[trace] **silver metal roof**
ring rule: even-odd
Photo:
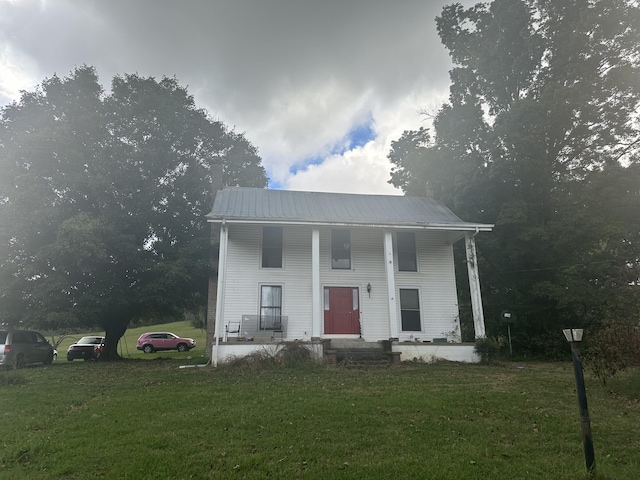
[[[434,228],[450,230],[491,230],[493,225],[464,222],[446,207],[431,198],[403,196],[327,193],[235,187],[227,187],[217,193],[212,211],[206,216],[210,222],[251,223],[315,224],[324,225],[371,225],[388,227],[423,228]]]

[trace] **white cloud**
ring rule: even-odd
[[[391,141],[398,138],[403,130],[419,128],[426,120],[417,113],[421,108],[434,109],[447,97],[449,60],[436,35],[434,18],[447,1],[381,0],[318,1],[314,0],[193,0],[185,3],[171,0],[57,0],[53,2],[0,0],[0,99],[4,104],[17,97],[18,89],[31,89],[46,76],[68,74],[75,66],[86,64],[95,66],[107,90],[113,75],[136,72],[142,75],[175,76],[193,92],[197,104],[230,127],[242,132],[259,150],[270,177],[282,187],[311,190],[391,192],[387,157]],[[332,154],[355,126],[370,121],[377,136],[370,142],[340,155]],[[307,161],[325,160],[307,167]]]

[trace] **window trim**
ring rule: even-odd
[[[271,269],[284,269],[284,227],[276,225],[264,225],[261,227],[260,252],[260,268]],[[265,229],[280,229],[280,266],[273,266],[265,265],[265,234]],[[267,248],[277,248],[275,247],[266,247]]]
[[[398,296],[400,312],[400,328],[401,332],[423,332],[423,320],[422,303],[421,292],[420,288],[416,287],[403,287],[398,287]],[[403,322],[403,311],[418,312],[420,325],[418,330],[405,330]],[[402,301],[402,290],[417,291],[418,309],[412,308],[403,308]]]
[[[260,319],[263,315],[263,308],[279,309],[279,315],[274,315],[280,317],[282,323],[283,312],[284,306],[283,307],[284,292],[284,288],[283,284],[265,283],[259,285],[258,313],[258,327],[260,324]],[[263,290],[265,287],[274,288],[278,288],[280,293],[279,298],[279,306],[272,306],[263,304]],[[273,330],[273,329],[268,328],[259,329],[260,331]]]
[[[402,232],[398,231],[396,234],[396,246],[397,264],[398,272],[419,272],[419,263],[418,258],[417,245],[416,232]],[[415,269],[407,269],[401,268],[401,251],[404,254],[413,253],[413,258]],[[405,250],[400,248],[400,237],[405,235],[411,235],[413,240],[413,251]]]

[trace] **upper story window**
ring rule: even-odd
[[[416,249],[415,232],[397,232],[397,243],[398,265],[398,271],[417,271],[417,260]]]
[[[282,227],[263,227],[262,238],[262,268],[282,268],[283,233]]]
[[[351,269],[351,248],[350,231],[345,229],[331,230],[331,269]]]

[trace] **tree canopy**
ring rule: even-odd
[[[640,128],[640,10],[636,2],[624,0],[497,0],[467,8],[457,4],[445,7],[436,21],[438,32],[453,61],[449,101],[433,116],[433,131],[425,128],[406,132],[392,146],[389,158],[393,166],[391,182],[409,194],[424,194],[425,186],[464,219],[495,224],[494,233],[477,237],[488,331],[496,336],[505,330],[499,319],[501,310],[514,309],[520,321],[514,330],[520,351],[546,355],[562,342],[560,329],[585,327],[597,330],[612,322],[621,325],[638,324],[640,308]]]
[[[114,77],[109,94],[104,91],[93,67],[81,66],[64,78],[54,76],[45,80],[34,92],[22,92],[20,100],[2,108],[0,116],[0,322],[11,325],[32,325],[45,330],[98,326],[106,330],[106,357],[117,357],[116,344],[133,318],[174,316],[206,302],[210,230],[204,217],[212,205],[212,166],[219,165],[226,185],[265,187],[267,180],[256,149],[244,136],[209,118],[205,111],[196,107],[192,96],[173,78],[155,79],[134,74]]]

